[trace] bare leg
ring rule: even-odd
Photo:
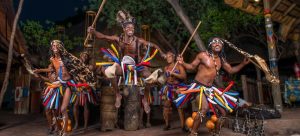
[[[150,118],[150,113],[151,112],[147,113],[147,121],[146,126],[147,128],[151,127]]]
[[[147,84],[146,83],[144,93],[144,97],[142,101],[144,109],[144,110],[146,113],[146,114],[150,113],[150,109],[151,111],[149,104],[147,100],[149,96],[150,90],[150,86],[151,85]]]
[[[168,100],[167,100],[164,102],[163,115],[165,122],[165,127],[162,129],[167,130],[171,129],[170,128],[170,122],[169,124],[170,115],[172,111],[171,106],[171,102]]]
[[[191,132],[189,136],[193,136],[197,135],[198,127],[199,129],[202,119],[202,118],[206,113],[209,107],[208,106],[208,105],[205,95],[202,95],[202,101],[201,110],[199,114],[197,114],[194,120],[193,126]],[[199,99],[200,95],[196,97],[196,105],[200,104],[199,103]]]
[[[53,123],[54,124],[55,124],[54,128],[55,126],[54,131],[57,132],[58,130],[58,126],[60,125],[57,119],[58,115],[59,117],[59,111],[61,110],[54,110],[52,111],[53,119],[52,117]],[[59,107],[59,109],[60,109],[60,108]]]
[[[115,73],[115,77],[109,78],[111,84],[113,88],[116,92],[116,99],[115,106],[118,110],[119,106],[120,108],[122,96],[120,95],[120,91],[118,85],[118,76],[121,75],[122,77],[123,72],[122,74],[122,69],[120,65],[119,64],[115,63],[116,64],[118,65],[114,65],[116,66],[116,71],[114,71]]]
[[[52,111],[53,110],[48,109],[46,110],[45,111],[46,117],[48,124],[48,134],[52,134],[53,128],[52,124],[53,122],[52,118],[53,120]]]
[[[88,104],[89,103],[85,102],[84,109],[84,130],[88,129],[87,128],[89,117],[89,113]],[[87,100],[86,99],[86,101],[87,101]]]
[[[77,96],[76,101],[73,108],[74,116],[75,124],[73,129],[76,130],[78,127],[78,118],[79,114],[78,110],[79,104],[79,96],[78,98]]]
[[[149,104],[147,100],[149,98],[150,88],[150,84],[147,84],[146,82],[145,86],[144,95],[144,99],[142,101],[144,109],[147,115],[148,114],[149,114],[151,109],[150,108]],[[145,79],[146,78],[151,75],[151,73],[149,69],[147,68],[146,68],[142,71],[142,75]]]
[[[219,132],[220,131],[222,124],[223,126],[224,120],[221,120],[220,117],[216,123],[215,132]],[[220,111],[221,112],[221,116],[224,117],[226,116],[226,112],[223,108],[218,105],[215,105],[219,112]]]
[[[113,77],[115,78],[110,78],[110,81],[114,90],[116,91],[116,98],[115,107],[118,108],[121,106],[121,102],[122,96],[120,93],[117,81],[117,77]]]
[[[187,132],[188,131],[185,127],[185,118],[183,110],[184,109],[180,107],[178,108],[177,108],[180,119],[180,123],[182,130],[182,131]]]
[[[68,117],[68,113],[67,110],[71,95],[71,93],[70,88],[66,88],[65,93],[63,97],[63,100],[61,108],[61,114],[62,112],[64,122],[65,122],[63,127],[64,129],[64,133],[67,133]]]

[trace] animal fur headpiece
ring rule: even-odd
[[[117,12],[116,20],[123,28],[128,24],[134,24],[134,26],[136,22],[135,18],[130,15],[130,13],[124,10],[121,10]]]

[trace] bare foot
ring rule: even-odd
[[[191,133],[187,136],[197,136],[199,134],[196,132],[191,131]]]
[[[115,107],[118,108],[120,107],[121,103],[122,95],[118,94],[116,94],[116,98]]]
[[[86,126],[83,130],[83,133],[86,133],[87,132],[87,128]]]
[[[167,126],[164,126],[163,130],[165,131],[170,130],[170,126],[169,125],[165,125]]]
[[[69,136],[70,134],[66,132],[64,132],[60,135],[63,136]]]
[[[142,101],[144,109],[144,110],[146,113],[146,114],[150,113],[150,109],[151,110],[149,105],[146,99],[144,98],[143,97]]]

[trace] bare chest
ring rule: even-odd
[[[203,65],[208,69],[210,70],[214,70],[219,71],[221,67],[222,66],[221,61],[219,57],[215,58],[211,57],[207,57],[207,58],[202,60]]]
[[[139,39],[135,39],[134,41],[128,43],[126,42],[119,42],[120,48],[121,46],[121,50],[123,54],[123,55],[127,55],[133,57],[134,57],[139,54],[138,47],[139,46],[137,40]]]

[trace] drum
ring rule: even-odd
[[[124,118],[124,129],[128,131],[133,131],[138,129],[139,127],[139,115],[141,108],[141,104],[139,91],[139,87],[134,85],[127,85],[129,86],[124,86],[124,89],[128,89],[128,93],[129,93],[127,97],[125,97]]]
[[[100,115],[101,127],[101,131],[106,131],[113,130],[117,121],[117,110],[115,106],[115,94],[116,94],[115,90],[111,87],[107,86],[108,87],[103,87],[103,90],[101,91],[100,108]]]

